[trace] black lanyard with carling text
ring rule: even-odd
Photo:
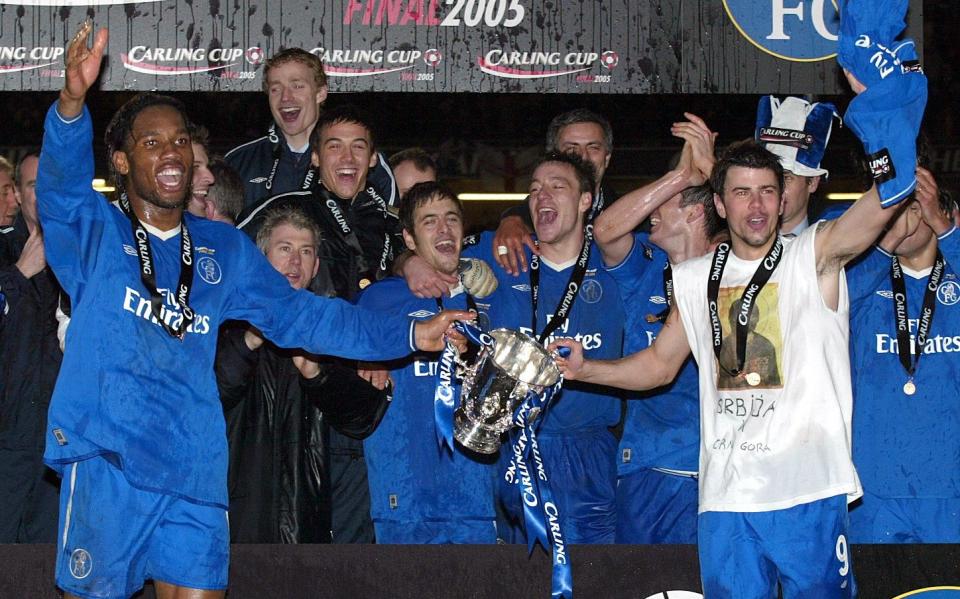
[[[917,352],[912,351],[907,310],[907,292],[901,265],[897,256],[892,256],[891,269],[891,279],[893,294],[899,361],[908,374],[908,380],[903,387],[904,394],[913,395],[916,391],[914,377],[931,327],[936,305],[936,295],[945,270],[945,261],[939,249],[924,293],[915,343]]]
[[[762,289],[772,276],[782,257],[783,247],[781,238],[777,236],[774,243],[762,260],[746,288],[741,298],[735,333],[736,337],[736,365],[733,371],[727,370],[720,361],[723,333],[718,311],[718,300],[722,275],[731,251],[730,242],[721,243],[715,250],[708,278],[708,305],[712,331],[712,343],[719,367],[732,376],[738,376],[743,370],[746,357],[746,347],[749,321],[756,301]],[[758,373],[749,373],[747,382],[754,387],[760,382]]]
[[[531,256],[530,267],[531,300],[532,308],[532,321],[531,330],[533,334],[541,344],[566,320],[571,311],[586,272],[592,245],[592,225],[588,224],[584,230],[584,239],[579,256],[563,295],[552,317],[542,332],[538,336],[537,330],[538,319],[537,315],[540,289],[539,257],[535,254]]]
[[[479,315],[479,310],[474,298],[468,293],[464,292],[466,297],[467,309]],[[442,302],[442,298],[435,298],[436,303],[438,310],[443,311],[444,307]]]
[[[282,147],[280,138],[276,133],[275,125],[271,125],[268,134],[270,141],[273,142],[273,162],[265,185],[266,191],[272,191],[273,182],[282,156]],[[312,162],[312,157],[309,145],[307,151],[307,159],[311,161],[300,186],[300,191],[309,190],[316,176],[316,172]]]
[[[137,246],[142,282],[150,296],[151,312],[162,327],[172,336],[182,341],[187,330],[194,319],[194,312],[188,305],[193,278],[192,260],[193,250],[190,236],[185,221],[181,218],[181,268],[177,287],[173,301],[176,307],[182,313],[182,318],[176,327],[169,325],[162,316],[163,299],[157,289],[155,265],[152,255],[148,232],[133,212],[125,193],[121,193],[119,202],[121,209],[130,221],[135,242]]]

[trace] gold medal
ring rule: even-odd
[[[364,278],[360,280],[358,286],[360,290],[364,289],[371,284],[370,280],[366,278]]]
[[[645,317],[646,322],[652,324],[658,321],[658,319],[656,315],[652,314],[647,314]]]
[[[916,386],[912,379],[909,379],[903,386],[903,391],[906,395],[911,396],[915,394],[916,390]]]
[[[756,372],[751,372],[746,374],[745,378],[747,382],[751,386],[756,386],[760,384],[761,380],[761,376]]]

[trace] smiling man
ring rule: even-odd
[[[310,288],[318,293],[353,299],[362,287],[385,276],[395,254],[403,248],[399,219],[389,211],[385,199],[367,187],[369,171],[378,161],[372,126],[365,114],[350,106],[343,106],[324,112],[312,134],[312,163],[318,174],[317,185],[310,190],[293,191],[271,197],[243,211],[238,219],[238,227],[255,238],[266,212],[285,206],[296,206],[317,223],[322,233],[321,250],[321,271]]]
[[[389,210],[387,201],[368,184],[368,174],[378,160],[372,126],[366,115],[351,106],[342,106],[324,112],[311,132],[312,164],[318,175],[310,190],[292,191],[269,198],[245,210],[238,219],[238,227],[255,237],[266,211],[288,206],[297,207],[319,226],[322,234],[320,246],[320,270],[309,287],[314,293],[354,300],[362,288],[386,276],[396,253],[404,248],[398,218]],[[331,475],[333,486],[333,520],[334,542],[372,542],[374,538],[369,512],[369,496],[361,443],[331,431]],[[356,393],[368,393],[365,382]]]
[[[223,597],[228,573],[227,452],[222,411],[213,372],[217,328],[227,319],[246,320],[279,345],[363,359],[395,359],[417,349],[438,350],[449,316],[470,318],[469,313],[450,313],[434,320],[415,323],[371,313],[292,288],[246,237],[229,226],[185,214],[193,161],[189,123],[178,100],[152,94],[139,94],[122,106],[112,118],[105,136],[109,159],[121,197],[115,206],[90,187],[94,167],[92,118],[83,102],[99,74],[108,32],[102,29],[88,49],[93,26],[88,22],[81,27],[66,51],[65,86],[47,116],[37,182],[37,205],[47,261],[72,301],[73,317],[63,363],[50,406],[44,460],[63,475],[57,553],[57,583],[69,596],[130,596],[152,577],[160,596]]]
[[[558,359],[566,378],[638,391],[670,384],[692,351],[699,368],[700,428],[698,546],[705,597],[734,599],[773,597],[781,585],[784,597],[846,598],[856,596],[847,537],[847,503],[863,493],[850,454],[852,399],[848,346],[849,305],[843,267],[875,240],[893,211],[883,209],[875,186],[835,221],[821,221],[792,240],[777,234],[783,203],[783,170],[776,156],[752,142],[731,145],[713,168],[711,179],[717,211],[727,222],[730,240],[719,245],[714,253],[687,261],[673,269],[675,302],[651,347],[615,361],[584,361],[576,341],[558,340],[556,344],[574,348],[569,359]],[[778,352],[761,368],[750,367],[759,360],[747,340],[749,334],[766,335]],[[729,308],[740,303],[733,328],[726,320]]]
[[[206,217],[206,198],[211,187],[215,182],[215,177],[210,169],[209,152],[209,133],[205,126],[194,126],[191,132],[192,146],[194,158],[191,185],[190,198],[186,208],[193,216]]]
[[[292,191],[310,189],[318,176],[312,161],[311,135],[316,127],[328,94],[327,79],[320,57],[299,48],[287,48],[269,59],[264,65],[263,90],[267,95],[273,121],[266,135],[236,147],[226,154],[225,159],[243,178],[245,189],[245,206],[249,207],[269,197]],[[383,156],[378,155],[370,182],[370,192],[379,195],[389,205],[394,206],[399,199],[393,174]]]
[[[583,341],[591,356],[612,358],[621,356],[624,312],[614,281],[606,271],[588,233],[587,215],[593,204],[594,183],[591,165],[575,154],[555,152],[547,154],[533,170],[528,202],[540,255],[534,267],[514,278],[500,265],[492,266],[499,283],[495,293],[477,303],[481,310],[489,310],[490,329],[504,327],[525,332],[545,342],[556,337],[572,337]],[[559,511],[565,537],[568,543],[613,543],[615,536],[616,437],[609,430],[620,418],[620,396],[598,388],[574,384],[565,386],[553,400],[536,436]],[[517,486],[502,482],[498,494],[505,516],[498,521],[498,532],[505,541],[524,542],[523,511]],[[463,252],[471,258],[489,258],[495,234],[486,231],[478,243]],[[501,451],[501,471],[506,470],[510,451]],[[529,260],[532,255],[528,249],[524,259]]]
[[[455,443],[452,449],[438,445],[433,411],[439,353],[422,353],[386,365],[393,383],[393,398],[390,409],[374,434],[365,441],[371,492],[371,508],[378,543],[493,543],[496,539],[493,490],[494,469],[489,456],[480,456]],[[433,182],[414,184],[401,201],[400,214],[406,246],[436,269],[453,276],[457,274],[464,229],[462,206],[452,191]],[[448,296],[441,299],[416,298],[401,278],[391,278],[372,285],[361,295],[359,304],[369,309],[424,318],[436,313],[444,306],[466,309],[477,304],[460,283],[452,287]]]
[[[342,367],[322,368],[318,357],[299,349],[281,348],[266,340],[254,329],[223,327],[218,345],[216,365],[218,385],[226,413],[230,456],[230,538],[233,543],[329,543],[331,539],[331,508],[328,447],[323,423],[328,423],[342,433],[361,440],[373,431],[388,404],[386,394],[362,383],[354,371]],[[298,209],[288,207],[268,212],[256,242],[274,268],[285,277],[292,288],[304,290],[318,271],[320,232],[316,224]],[[365,387],[367,393],[356,393],[356,389]]]

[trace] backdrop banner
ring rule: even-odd
[[[563,0],[159,0],[132,2],[121,0],[0,0],[0,90],[55,90],[61,88],[64,45],[85,17],[110,30],[109,54],[101,85],[105,90],[259,91],[263,61],[284,47],[301,47],[323,57],[333,92],[365,91],[573,93],[841,93],[842,85],[834,59],[839,22],[834,0]],[[911,0],[909,35],[922,46],[922,0]]]

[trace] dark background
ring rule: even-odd
[[[621,194],[662,173],[671,155],[681,146],[669,134],[669,124],[682,118],[683,110],[702,116],[720,135],[720,144],[752,136],[758,96],[721,94],[666,95],[374,93],[331,94],[327,104],[351,103],[359,105],[373,117],[380,149],[388,154],[416,144],[435,154],[441,163],[441,176],[458,191],[523,192],[531,164],[543,146],[546,126],[555,114],[576,107],[589,107],[608,117],[614,127],[615,148],[607,179]],[[946,189],[960,190],[960,142],[958,138],[958,81],[954,67],[960,60],[956,38],[960,25],[960,6],[951,0],[923,1],[923,58],[930,91],[924,129],[930,143],[933,169]],[[175,94],[185,101],[194,119],[210,128],[214,152],[222,153],[242,142],[261,136],[271,119],[264,95],[250,92],[191,92]],[[4,124],[0,136],[0,153],[14,159],[29,147],[40,143],[44,112],[56,98],[55,92],[0,92],[0,113]],[[853,192],[863,190],[863,179],[858,167],[859,143],[847,129],[836,125],[824,165],[832,172],[820,195],[835,191]],[[93,92],[89,99],[96,131],[101,132],[112,114],[132,92]],[[473,225],[492,225],[505,203],[469,203],[468,215]],[[811,96],[809,100],[833,102],[842,115],[850,96]],[[98,177],[106,174],[103,145],[97,140]]]

